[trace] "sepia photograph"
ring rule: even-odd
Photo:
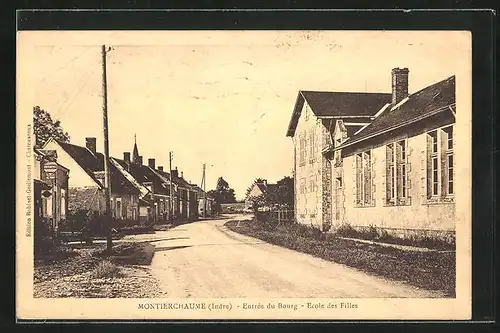
[[[471,202],[472,36],[468,31],[192,31],[22,31],[17,33],[17,144],[16,293],[18,318],[29,319],[471,319]]]

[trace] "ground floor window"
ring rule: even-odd
[[[356,174],[356,204],[358,207],[367,206],[373,206],[374,203],[373,198],[372,159],[372,155],[371,151],[364,151],[366,152],[359,153],[355,155],[356,162],[356,166],[355,170]]]

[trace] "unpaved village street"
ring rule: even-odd
[[[152,235],[143,235],[131,236],[137,241],[153,240],[152,244],[156,245],[156,252],[150,267],[166,297],[252,297],[256,298],[289,297],[362,297],[366,298],[373,297],[421,298],[442,296],[437,293],[418,289],[408,285],[372,276],[349,267],[320,259],[312,256],[269,244],[257,239],[241,235],[228,230],[223,226],[228,220],[246,218],[242,216],[231,216],[214,220],[202,221],[181,225],[167,231],[159,231]]]

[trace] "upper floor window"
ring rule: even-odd
[[[299,138],[299,166],[301,166],[305,165],[306,153],[306,139],[305,134],[301,134]]]
[[[317,144],[316,139],[316,135],[314,131],[312,131],[309,135],[309,163],[314,163],[316,159],[315,157],[316,155]]]

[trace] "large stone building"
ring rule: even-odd
[[[446,237],[453,236],[455,228],[454,221],[455,206],[453,125],[455,121],[455,77],[453,76],[408,95],[408,69],[395,68],[392,72],[392,94],[371,93],[321,92],[300,91],[297,100],[287,135],[293,138],[295,153],[295,214],[298,222],[315,225],[324,230],[347,223],[354,227],[374,226],[392,233],[407,235],[415,232]]]

